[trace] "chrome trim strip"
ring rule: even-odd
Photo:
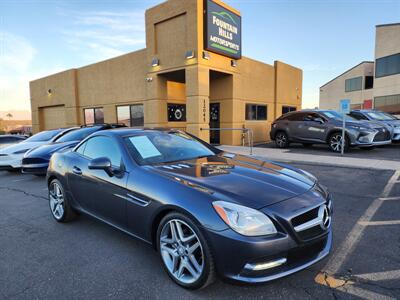
[[[128,196],[129,197],[114,193],[113,195],[117,197],[121,198],[130,202],[134,204],[139,205],[143,207],[145,207],[151,202],[143,200],[132,195],[128,194],[127,194]]]

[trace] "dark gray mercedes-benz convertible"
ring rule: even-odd
[[[184,132],[164,129],[118,129],[98,132],[85,139],[71,151],[55,154],[51,159],[47,175],[50,209],[55,219],[60,222],[72,221],[77,212],[88,214],[152,245],[158,251],[165,270],[177,284],[192,289],[204,287],[213,281],[217,275],[239,281],[253,283],[265,282],[285,276],[310,266],[329,254],[332,242],[331,218],[332,212],[332,199],[327,190],[309,173],[288,166],[221,151]]]

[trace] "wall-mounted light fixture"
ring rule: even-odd
[[[53,92],[52,89],[48,89],[47,92],[48,96],[51,96]]]
[[[237,67],[237,61],[235,60],[231,60],[231,66],[233,67]]]
[[[202,55],[203,59],[209,60],[210,59],[210,55],[209,52],[205,51],[204,50]]]
[[[192,49],[191,51],[186,51],[185,57],[187,60],[192,59],[195,57],[195,53]]]
[[[151,63],[151,66],[154,67],[159,66],[160,62],[158,58],[154,58]]]

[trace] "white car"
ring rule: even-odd
[[[66,133],[76,128],[71,128],[63,129],[58,129],[40,132],[25,140],[17,144],[6,147],[0,149],[0,170],[6,170],[11,171],[20,169],[22,165],[22,158],[26,152],[37,147],[54,141]]]

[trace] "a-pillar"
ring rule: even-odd
[[[210,81],[209,68],[197,65],[186,69],[186,92],[187,102],[186,106],[187,112],[186,116],[187,122],[186,131],[198,137],[207,142],[209,142],[209,123],[209,83]]]

